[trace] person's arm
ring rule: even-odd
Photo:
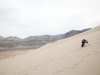
[[[87,43],[89,46],[88,42],[87,40]]]

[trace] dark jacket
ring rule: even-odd
[[[88,41],[84,39],[83,38],[82,43],[88,43]]]

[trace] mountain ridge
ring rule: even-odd
[[[48,43],[51,43],[61,39],[67,38],[72,36],[86,31],[92,29],[90,28],[86,28],[88,29],[78,30],[72,30],[68,32],[64,33],[66,34],[53,35],[49,35],[35,36],[30,36],[23,39],[20,38],[16,36],[10,36],[5,38],[1,36],[0,37],[0,47],[7,48],[20,47],[18,48],[27,47],[38,48]]]

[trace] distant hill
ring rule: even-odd
[[[54,35],[50,35],[36,36],[30,36],[24,39],[18,38],[20,37],[12,36],[8,37],[4,38],[5,37],[0,36],[0,48],[16,48],[14,47],[19,48],[32,48],[30,47],[34,48],[38,48],[48,43],[51,43],[61,39],[67,38],[72,36],[86,31],[92,29],[90,28],[86,29],[80,30],[72,30],[64,34]]]

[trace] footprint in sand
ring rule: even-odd
[[[60,70],[56,72],[57,74],[62,72],[64,70]]]
[[[74,69],[78,67],[73,66],[75,67],[69,67],[69,69]]]
[[[78,63],[75,64],[71,66],[78,66],[80,64]]]
[[[26,73],[25,75],[30,75],[30,73]]]

